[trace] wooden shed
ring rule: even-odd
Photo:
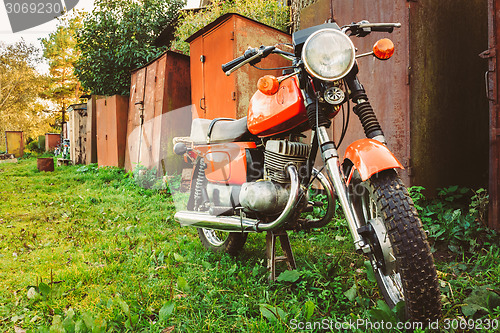
[[[281,31],[238,14],[229,13],[220,17],[185,40],[190,43],[190,53],[192,101],[194,111],[193,118],[204,118],[211,119],[219,117],[241,118],[247,115],[249,102],[256,90],[256,85],[259,78],[266,74],[280,76],[282,70],[266,71],[261,71],[249,65],[245,66],[228,76],[221,70],[221,65],[242,55],[249,46],[254,47],[273,45],[280,43],[291,43],[291,36]],[[285,66],[290,66],[291,62],[277,55],[271,55],[256,65],[262,68],[273,68]]]
[[[86,164],[87,155],[86,145],[87,137],[87,106],[86,102],[81,104],[74,104],[69,106],[67,110],[69,117],[68,132],[70,143],[70,159],[73,164]]]
[[[182,160],[174,155],[172,139],[178,136],[189,136],[191,118],[191,89],[189,73],[189,57],[176,52],[168,51],[143,67],[136,69],[132,72],[127,131],[127,148],[125,154],[125,170],[132,170],[139,164],[149,169],[156,168],[159,175],[172,174],[180,174],[185,166]]]
[[[54,151],[56,147],[60,144],[61,140],[61,134],[59,133],[46,133],[45,136],[45,151]]]
[[[15,158],[22,157],[24,154],[24,136],[22,131],[5,131],[5,135],[6,145],[7,154],[14,154]]]
[[[103,96],[91,95],[87,102],[87,113],[86,136],[86,164],[97,163],[97,128],[96,103],[97,99]]]
[[[123,168],[125,161],[126,135],[128,107],[129,100],[127,96],[114,95],[98,98],[96,102],[96,118],[97,140],[97,160],[99,166],[114,166]]]

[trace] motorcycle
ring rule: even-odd
[[[292,37],[292,52],[283,51],[279,45],[250,48],[241,56],[223,65],[222,69],[228,76],[246,64],[254,65],[273,53],[289,59],[292,64],[281,77],[265,76],[258,81],[258,90],[251,99],[247,116],[241,119],[217,118],[212,120],[199,118],[193,120],[190,137],[175,142],[174,151],[193,163],[193,174],[187,209],[176,213],[174,218],[183,226],[196,227],[202,244],[208,249],[236,253],[242,249],[250,232],[267,232],[268,265],[271,279],[275,279],[275,240],[279,237],[289,269],[296,267],[286,230],[297,230],[323,227],[333,219],[337,199],[342,208],[356,250],[369,258],[382,296],[390,307],[404,301],[407,320],[424,322],[439,319],[441,311],[440,294],[435,266],[425,232],[409,194],[395,170],[404,168],[386,146],[386,139],[358,75],[357,57],[374,56],[381,60],[388,60],[394,53],[394,44],[388,39],[381,39],[374,46],[372,52],[358,55],[350,36],[364,37],[373,32],[391,32],[402,25],[398,23],[373,23],[362,21],[341,27],[334,23],[327,23],[295,32]],[[337,150],[346,133],[351,101],[354,105],[353,112],[360,119],[366,138],[350,143],[341,161]],[[327,129],[347,104],[347,110],[340,139],[337,144],[329,137]],[[312,218],[305,213],[323,205],[309,196],[312,183],[327,197],[323,216]],[[318,170],[314,166],[318,151],[325,165]],[[303,133],[312,129],[310,142],[305,142]]]
[[[61,155],[61,158],[64,159],[69,159],[70,157],[70,140],[68,139],[63,139],[60,145],[58,145],[54,151],[54,156],[58,156]]]

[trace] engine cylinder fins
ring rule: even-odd
[[[269,140],[266,144],[266,149],[264,153],[264,162],[265,178],[280,183],[289,183],[289,176],[286,170],[288,165],[292,164],[299,170],[306,165],[307,160],[311,148],[310,145],[298,142],[292,142],[285,140]]]

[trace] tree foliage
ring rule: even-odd
[[[38,73],[34,67],[39,60],[39,49],[22,41],[17,43],[9,45],[0,43],[0,132],[3,136],[4,131],[8,130],[21,131],[25,132],[25,137],[32,137],[43,134],[50,128],[49,124],[52,115],[44,111],[44,106],[39,98],[40,94],[47,83],[47,77]],[[0,140],[0,144],[3,147],[4,140]]]
[[[185,4],[183,0],[96,0],[94,4],[94,10],[84,17],[82,28],[77,33],[77,46],[81,54],[75,65],[75,72],[83,87],[94,94],[109,95],[119,94],[128,95],[130,87],[130,71],[147,63],[165,51],[165,47],[159,47],[152,45],[160,32],[178,15],[178,10]]]
[[[41,40],[43,47],[43,56],[49,61],[49,70],[50,74],[49,85],[43,93],[44,97],[57,104],[57,110],[65,110],[70,104],[79,102],[80,89],[80,85],[74,73],[74,65],[79,56],[79,52],[76,48],[76,30],[80,28],[82,19],[81,14],[77,15],[69,19],[64,18],[60,19],[57,29],[46,38]]]
[[[283,31],[287,31],[289,24],[289,14],[288,7],[278,0],[236,0],[232,1],[214,0],[210,4],[207,9],[199,12],[189,11],[183,13],[175,33],[176,40],[172,43],[172,48],[189,55],[189,44],[183,41],[197,31],[226,13],[237,13],[245,16]]]

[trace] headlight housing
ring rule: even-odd
[[[355,49],[353,44],[349,37],[342,32],[334,29],[324,29],[315,32],[309,36],[304,45],[302,52],[302,58],[308,72],[312,75],[320,79],[328,81],[336,81],[348,74],[354,65],[355,61]]]

